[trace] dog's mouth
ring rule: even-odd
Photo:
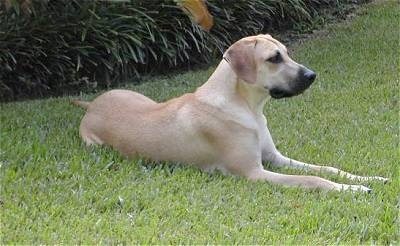
[[[270,94],[272,98],[278,99],[286,97],[290,97],[298,95],[305,91],[314,81],[316,77],[316,74],[312,71],[304,67],[302,67],[299,71],[298,75],[295,80],[291,81],[286,87],[288,87],[289,88],[274,87],[270,89],[269,90],[269,94]]]
[[[272,88],[274,89],[269,90],[269,94],[270,94],[272,98],[276,99],[280,99],[281,98],[294,96],[294,94],[289,92],[289,91],[277,88]]]
[[[308,86],[304,88],[297,88],[289,90],[282,89],[278,88],[273,88],[269,90],[269,93],[272,98],[277,99],[286,98],[296,96],[304,92],[308,87]]]

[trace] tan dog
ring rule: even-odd
[[[289,166],[317,171],[332,172],[351,179],[364,181],[375,179],[386,181],[386,178],[357,176],[332,167],[311,165],[287,158],[277,151],[266,124],[266,119],[263,114],[263,107],[269,97],[278,98],[287,97],[299,94],[311,85],[316,76],[314,72],[295,62],[288,56],[286,47],[269,35],[258,35],[244,38],[236,42],[225,52],[224,57],[208,81],[194,92],[162,103],[158,103],[138,93],[127,90],[112,90],[101,95],[91,102],[74,101],[74,103],[89,109],[80,124],[80,135],[87,144],[108,144],[127,157],[143,156],[156,160],[180,161],[210,171],[216,169],[226,173],[245,177],[251,180],[263,180],[273,183],[290,186],[298,186],[328,190],[359,190],[369,192],[370,188],[360,185],[349,185],[336,183],[314,176],[285,175],[264,170],[262,161],[267,161],[279,166]]]

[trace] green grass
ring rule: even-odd
[[[265,110],[273,137],[280,151],[299,160],[332,165],[360,175],[377,175],[391,178],[392,182],[384,185],[376,181],[366,184],[375,190],[372,194],[307,191],[302,189],[279,187],[260,182],[254,183],[238,178],[206,174],[196,169],[177,165],[156,164],[142,161],[126,161],[109,148],[85,148],[78,135],[78,126],[84,112],[68,103],[68,97],[5,104],[1,104],[1,139],[0,159],[1,181],[0,208],[1,218],[0,227],[1,244],[51,244],[55,243],[114,244],[120,243],[163,244],[347,244],[395,244],[399,243],[399,127],[399,4],[395,1],[381,1],[374,4],[369,4],[360,16],[351,21],[329,27],[309,40],[292,47],[295,59],[304,63],[319,73],[316,83],[300,97],[282,100],[271,100]],[[158,100],[164,100],[192,90],[207,79],[212,69],[184,74],[171,78],[157,79],[132,88]],[[294,173],[299,171],[267,167],[278,172]],[[322,175],[333,180],[351,182],[332,175]],[[85,99],[94,95],[84,95]]]

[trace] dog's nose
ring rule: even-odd
[[[306,68],[303,75],[311,84],[315,79],[316,77],[316,73],[311,70]]]

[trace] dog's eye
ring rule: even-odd
[[[267,59],[268,62],[274,63],[276,64],[282,62],[282,60],[283,60],[281,55],[279,51],[275,54],[275,55]]]

